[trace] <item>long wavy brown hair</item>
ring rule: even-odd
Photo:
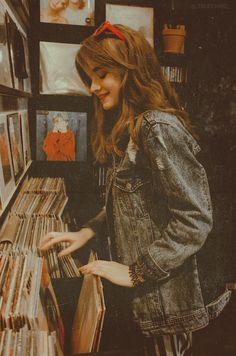
[[[142,113],[148,110],[158,110],[176,115],[186,128],[190,131],[192,131],[191,125],[187,114],[182,108],[180,104],[176,93],[164,76],[156,55],[153,49],[150,45],[140,33],[122,25],[113,25],[125,37],[126,41],[121,40],[114,35],[106,33],[98,37],[92,36],[88,37],[83,43],[76,57],[76,66],[79,74],[86,86],[90,87],[91,83],[89,75],[91,68],[89,68],[89,63],[102,68],[117,75],[118,72],[122,81],[120,92],[120,101],[119,114],[111,130],[106,130],[106,117],[110,113],[104,111],[101,103],[94,94],[95,114],[95,121],[91,139],[92,143],[92,147],[96,160],[101,163],[105,163],[109,154],[115,153],[120,156],[124,155],[124,149],[121,149],[119,143],[123,135],[128,133],[131,137],[133,141],[138,147],[139,143],[139,136],[142,120]]]

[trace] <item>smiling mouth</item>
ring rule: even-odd
[[[100,101],[104,101],[105,99],[108,95],[108,93],[104,93],[106,94],[101,94],[96,96],[98,97]]]

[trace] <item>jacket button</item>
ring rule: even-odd
[[[131,189],[132,186],[131,183],[127,183],[126,186],[127,189]]]

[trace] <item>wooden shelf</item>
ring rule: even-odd
[[[32,97],[32,94],[27,92],[22,91],[14,88],[7,87],[3,85],[0,84],[0,95],[14,96],[21,97]]]

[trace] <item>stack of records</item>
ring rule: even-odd
[[[0,233],[0,251],[5,252],[10,251],[17,252],[25,252],[30,251],[37,255],[38,247],[43,236],[45,236],[48,232],[53,231],[65,232],[68,231],[68,226],[63,222],[54,218],[39,217],[22,219],[12,214]],[[48,264],[49,271],[51,278],[66,278],[79,277],[80,273],[76,264],[73,258],[69,255],[62,258],[58,258],[58,252],[67,247],[68,247],[68,243],[60,243],[55,245],[53,249],[45,252],[45,256]]]
[[[17,198],[12,208],[11,213],[18,216],[23,218],[27,217],[36,216],[44,216],[61,218],[63,212],[67,202],[68,198],[65,191],[65,186],[63,178],[31,178],[25,181]]]
[[[32,177],[25,181],[23,186],[22,187],[22,191],[26,193],[54,193],[66,192],[64,180],[63,178],[52,178],[48,177],[42,178],[32,178]]]
[[[64,346],[64,330],[59,309],[51,283],[46,264],[41,257],[37,257],[32,252],[18,254],[1,254],[0,259],[0,288],[1,292],[0,299],[0,318],[1,344],[5,343],[6,348],[9,343],[14,340],[20,344],[22,328],[37,332],[41,331],[45,331],[45,337],[53,332],[56,333],[56,337],[59,342],[61,350]],[[27,355],[30,353],[22,353]]]
[[[11,330],[5,330],[0,333],[0,355],[11,356],[25,355],[30,356],[64,356],[58,344],[55,331],[48,335],[48,332],[44,331],[37,330],[37,331],[28,330],[26,326],[18,332]]]

